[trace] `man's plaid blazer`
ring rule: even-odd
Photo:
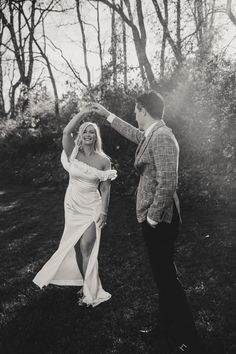
[[[171,223],[173,212],[173,203],[175,202],[180,217],[180,210],[178,197],[176,191],[178,180],[178,171],[179,147],[176,139],[170,128],[168,128],[162,120],[158,120],[156,124],[146,138],[143,131],[138,129],[117,117],[115,117],[111,124],[112,128],[131,141],[138,144],[134,164],[140,175],[140,179],[137,192],[136,210],[138,222],[142,222],[147,219],[147,216],[154,221],[159,222],[164,222]]]

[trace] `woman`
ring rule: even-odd
[[[101,137],[97,125],[90,122],[86,122],[81,125],[77,137],[74,141],[73,133],[77,125],[81,120],[83,115],[89,112],[89,108],[84,107],[68,124],[63,131],[63,150],[61,158],[62,164],[69,174],[69,184],[66,192],[64,205],[65,211],[65,228],[58,249],[35,277],[33,281],[41,288],[49,284],[82,286],[79,293],[81,297],[79,300],[79,305],[95,306],[109,299],[112,296],[107,292],[103,290],[98,273],[98,263],[97,259],[101,234],[101,230],[106,224],[110,193],[110,181],[116,178],[116,171],[111,169],[111,165],[109,159],[102,150]]]

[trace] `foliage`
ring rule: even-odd
[[[211,199],[217,195],[219,199],[227,199],[234,189],[235,157],[235,119],[236,105],[233,98],[235,83],[235,65],[213,56],[208,62],[202,63],[200,68],[195,62],[187,62],[185,68],[176,70],[171,77],[160,83],[160,90],[166,101],[166,122],[174,131],[180,146],[180,193],[185,194],[187,191],[196,197],[201,195],[206,198]],[[61,113],[60,118],[54,116],[53,103],[49,95],[43,90],[42,94],[32,95],[29,107],[24,115],[18,115],[15,121],[7,120],[1,125],[1,167],[1,176],[21,183],[44,184],[55,184],[66,179],[60,168],[61,134],[63,128],[72,116],[77,112],[82,103],[91,100],[100,102],[110,110],[130,123],[135,125],[134,109],[135,97],[142,92],[142,87],[131,85],[128,91],[124,92],[122,85],[115,89],[108,86],[105,81],[100,84],[82,92],[78,93],[73,86],[68,86],[68,92],[61,101]],[[105,151],[112,159],[113,163],[119,174],[119,186],[127,184],[127,193],[133,192],[137,181],[137,176],[133,166],[133,159],[135,146],[110,128],[102,119],[93,114],[84,119],[97,122],[100,127]]]
[[[233,98],[235,83],[235,65],[216,57],[206,62],[202,62],[200,67],[193,63],[189,62],[184,69],[179,70],[168,82],[163,83],[163,90],[165,94],[167,105],[166,120],[173,129],[176,135],[180,145],[181,154],[180,163],[180,173],[185,185],[191,184],[194,194],[204,190],[206,194],[222,196],[228,191],[227,197],[229,197],[234,187],[235,161],[235,152],[234,147],[236,142],[235,131],[235,102]],[[186,178],[191,178],[192,182],[187,183]]]

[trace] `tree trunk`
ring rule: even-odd
[[[166,34],[163,28],[162,43],[161,49],[160,64],[160,78],[162,79],[164,77],[165,71],[165,58],[166,40]],[[165,21],[168,27],[169,16],[168,9],[168,0],[164,0],[164,5]]]
[[[139,41],[140,43],[139,32],[133,21],[133,17],[129,0],[124,0],[128,11],[129,17],[129,19],[128,19],[130,23],[128,23],[131,28],[133,36],[134,43],[138,60],[139,64],[140,72],[142,81],[145,88],[146,89],[147,89],[147,85],[146,81],[147,81],[143,64],[141,56],[142,47],[140,47]],[[124,13],[121,8],[122,13],[120,13],[121,16],[124,20],[127,24],[127,22],[122,14],[124,14]]]
[[[146,32],[142,8],[142,1],[140,0],[136,0],[136,6],[138,18],[139,25],[139,29],[134,25],[129,1],[125,0],[126,4],[128,4],[129,15],[131,20],[132,20],[132,24],[131,29],[132,29],[134,42],[138,58],[140,67],[145,69],[145,73],[143,76],[143,80],[145,88],[147,89],[146,81],[146,77],[147,79],[150,87],[154,89],[156,88],[156,82],[154,74],[146,53]]]
[[[198,49],[198,58],[200,62],[208,57],[208,55],[212,47],[213,39],[213,30],[215,10],[215,0],[211,0],[211,5],[204,0],[195,0],[194,3],[193,13],[193,17],[195,22],[196,30],[196,37]]]
[[[7,117],[6,116],[5,104],[3,94],[3,79],[2,62],[2,55],[0,50],[0,119],[3,118]]]
[[[60,118],[59,101],[56,83],[54,77],[51,66],[50,62],[46,53],[41,47],[33,35],[33,40],[39,50],[40,53],[43,59],[45,60],[46,64],[49,74],[50,79],[52,84],[54,96],[54,101],[55,115]],[[43,35],[44,45],[45,51],[46,49],[46,37],[45,33],[44,20],[42,20]]]
[[[20,79],[12,86],[11,90],[10,99],[10,118],[13,119],[15,118],[15,96],[16,90],[19,86],[21,84],[21,80]]]
[[[117,88],[117,38],[116,23],[116,19],[115,15],[116,13],[114,9],[112,9],[111,26],[111,55],[112,59],[113,77],[113,84],[114,88]],[[112,0],[113,6],[115,6],[115,0]]]
[[[204,44],[203,25],[204,21],[203,14],[203,7],[202,0],[195,0],[196,12],[197,25],[197,29],[198,37],[197,35],[198,41],[199,55],[200,59],[203,59],[204,57],[204,49],[205,45]]]
[[[54,76],[52,70],[50,62],[46,54],[44,53],[41,54],[45,61],[48,69],[49,74],[53,89],[54,95],[54,101],[55,113],[56,117],[60,117],[59,104],[59,100],[58,95],[57,88]]]
[[[141,36],[137,27],[134,23],[130,4],[129,0],[124,0],[126,6],[128,11],[129,17],[126,16],[120,5],[114,5],[107,0],[99,0],[103,3],[112,9],[114,9],[123,19],[127,25],[131,28],[133,36],[136,52],[138,59],[140,69],[144,87],[147,88],[147,79],[150,87],[154,88],[156,87],[156,83],[154,75],[149,61],[146,54],[146,50],[144,40],[144,36],[143,36],[145,29],[144,22],[140,29]],[[141,19],[142,15],[141,0],[137,0],[136,4],[137,10],[141,16],[139,19],[139,24],[143,23]],[[92,0],[95,1],[100,1],[98,0]]]
[[[226,7],[226,12],[228,16],[232,23],[236,26],[236,18],[232,11],[232,0],[227,0]]]
[[[157,0],[152,0],[153,4],[157,14],[157,16],[163,28],[164,33],[165,31],[165,36],[175,56],[176,60],[179,65],[181,65],[183,61],[183,58],[182,54],[181,49],[173,39],[169,30],[168,25],[165,20],[161,12],[161,10]]]
[[[180,53],[182,52],[181,43],[181,0],[177,0],[176,5],[176,44],[178,52]]]
[[[126,33],[126,26],[125,22],[123,18],[121,18],[122,22],[122,33],[123,51],[123,70],[124,86],[124,90],[126,93],[128,86],[128,77],[127,60],[127,50]],[[120,1],[120,5],[121,7],[123,12],[123,0]]]
[[[84,62],[87,75],[88,88],[91,88],[91,75],[90,70],[88,65],[87,54],[87,48],[86,39],[83,22],[82,19],[80,9],[80,0],[76,0],[77,15],[79,22],[81,31],[82,39],[83,52],[84,58]]]
[[[32,77],[34,60],[32,44],[33,42],[33,36],[35,28],[35,20],[36,0],[31,0],[31,6],[30,15],[24,13],[24,9],[23,7],[24,1],[20,0],[14,3],[10,1],[6,4],[8,5],[9,21],[6,17],[1,7],[0,10],[0,18],[3,24],[8,30],[10,35],[11,41],[13,45],[15,57],[19,71],[20,76],[19,83],[18,82],[12,87],[13,96],[10,103],[11,111],[13,108],[13,112],[10,116],[14,115],[14,111],[13,106],[15,103],[15,91],[21,82],[26,90],[23,98],[22,107],[23,111],[27,108],[28,102],[28,92],[27,92],[30,87]],[[25,29],[26,25],[28,29],[28,33],[26,33]],[[26,23],[22,23],[22,18],[24,18],[25,22]],[[18,24],[18,29],[15,28],[16,24]],[[26,50],[26,45],[28,42],[28,47]],[[17,17],[17,23],[15,20]]]
[[[3,78],[2,61],[2,52],[1,45],[2,47],[2,42],[4,27],[2,24],[2,21],[0,21],[0,119],[3,118],[7,117],[6,116],[5,104],[3,94]]]
[[[103,84],[104,75],[103,58],[103,54],[101,40],[101,31],[100,22],[100,18],[99,1],[97,4],[97,35],[99,51],[100,66],[101,74],[101,81]]]

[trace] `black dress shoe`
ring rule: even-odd
[[[203,354],[203,348],[200,347],[200,345],[196,347],[197,346],[192,346],[188,344],[182,343],[182,344],[178,346],[174,352],[174,354],[178,354],[176,353],[182,354],[180,353],[185,354]]]
[[[167,336],[168,332],[167,329],[162,328],[157,326],[147,326],[149,327],[144,327],[138,330],[138,331],[142,336],[143,338],[148,339],[157,339],[161,337]]]
[[[140,333],[145,334],[149,334],[155,330],[157,328],[152,326],[146,326],[148,327],[144,327],[138,330]]]
[[[179,345],[175,351],[175,353],[190,353],[189,349],[190,351],[190,349],[189,345],[188,345],[184,343],[183,342],[180,346]]]

